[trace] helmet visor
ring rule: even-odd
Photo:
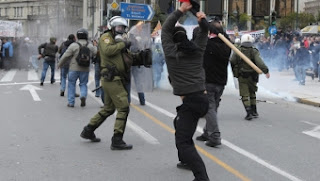
[[[119,34],[122,34],[126,32],[126,27],[121,25],[117,26],[115,26],[115,32]]]

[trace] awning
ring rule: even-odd
[[[304,34],[320,34],[320,25],[310,25],[308,26],[307,26],[301,30],[301,33]]]

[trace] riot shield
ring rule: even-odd
[[[138,52],[142,50],[149,49],[151,49],[151,36],[150,23],[146,23],[140,22],[138,24],[132,27],[128,33],[128,38],[131,42],[130,52]],[[149,92],[153,90],[153,85],[152,70],[151,68],[147,68],[143,66],[132,66],[131,71],[132,75],[131,80],[133,79],[135,81],[131,81],[132,85],[132,86],[136,91],[137,92]]]

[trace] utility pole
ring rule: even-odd
[[[91,15],[92,13],[92,39],[94,36],[94,29],[95,25],[94,27],[95,21],[94,23],[95,17],[94,19],[95,13],[94,14],[95,9],[94,0],[91,0],[91,4],[92,8],[91,6],[92,10],[91,8],[92,12]]]

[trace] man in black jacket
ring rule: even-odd
[[[205,77],[202,65],[204,52],[207,42],[208,28],[204,23],[199,23],[200,29],[194,41],[192,42],[187,39],[186,30],[182,27],[175,27],[176,23],[182,15],[193,7],[190,3],[185,2],[181,4],[178,10],[170,14],[163,25],[161,38],[169,75],[174,95],[180,96],[183,103],[177,107],[177,115],[173,122],[176,130],[175,135],[176,146],[178,150],[178,157],[181,162],[176,165],[180,168],[187,168],[191,169],[195,177],[195,181],[207,181],[209,180],[204,163],[196,149],[192,138],[196,129],[199,118],[203,116],[207,113],[209,104],[207,96],[205,92]],[[205,17],[204,13],[197,13],[198,21]]]
[[[43,85],[46,75],[46,73],[50,65],[51,71],[51,83],[52,85],[55,81],[54,77],[55,69],[56,54],[58,51],[58,47],[56,44],[57,39],[55,37],[51,37],[50,39],[50,43],[44,43],[39,46],[38,49],[39,54],[38,59],[43,58],[44,58],[43,67],[41,78],[40,86],[44,86]],[[42,51],[43,48],[43,53]]]
[[[196,138],[197,140],[202,141],[206,141],[205,145],[213,147],[221,145],[221,140],[220,133],[217,120],[217,111],[225,86],[227,82],[227,75],[228,73],[227,68],[229,61],[231,50],[216,34],[221,33],[227,35],[223,32],[223,28],[218,20],[213,20],[215,21],[210,22],[210,33],[209,38],[206,49],[204,55],[204,62],[203,66],[205,70],[206,80],[206,89],[208,93],[209,104],[209,108],[208,112],[205,117],[206,119],[206,124],[204,128],[204,133]]]
[[[70,59],[61,67],[60,74],[61,79],[60,90],[60,96],[64,96],[64,94],[66,87],[66,83],[67,77],[69,70],[69,66],[72,57],[67,58]],[[70,45],[76,41],[75,35],[74,34],[70,34],[67,41],[63,42],[59,48],[58,53],[60,54],[59,58],[61,58]]]

